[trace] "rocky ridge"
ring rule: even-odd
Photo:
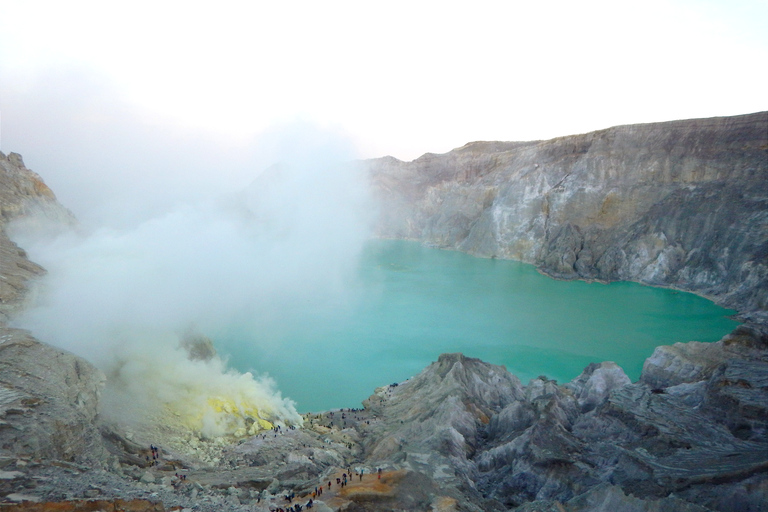
[[[577,512],[590,510],[673,511],[764,511],[768,502],[768,336],[759,310],[761,289],[746,279],[742,296],[725,286],[722,300],[742,303],[753,320],[715,344],[690,343],[658,348],[645,364],[640,380],[633,384],[614,363],[592,364],[574,381],[561,385],[542,376],[525,385],[503,368],[457,354],[445,354],[411,380],[378,388],[361,409],[328,411],[305,416],[303,428],[280,428],[238,441],[209,443],[196,450],[182,450],[178,434],[154,425],[142,429],[105,423],[97,411],[104,375],[83,360],[35,340],[26,332],[8,328],[4,321],[24,303],[27,281],[45,272],[7,238],[0,237],[1,274],[16,285],[0,289],[4,307],[0,325],[0,497],[8,510],[162,510],[175,507],[192,510],[273,510],[306,503],[314,496],[316,510],[376,511],[393,510],[458,511],[503,510]],[[499,192],[467,185],[490,171],[480,165],[444,165],[444,156],[426,156],[429,172],[415,172],[408,187],[399,162],[383,159],[394,171],[375,175],[381,194],[390,194],[392,208],[383,210],[382,235],[418,238],[445,246],[450,237],[467,241],[466,232],[441,205],[451,203],[481,219],[499,200]],[[39,208],[57,220],[68,217],[36,175],[24,167],[20,157],[0,155],[0,206],[4,211],[0,232],[4,237],[6,223]],[[532,151],[543,143],[474,143],[453,153],[453,160],[503,162],[514,151]],[[764,219],[753,204],[739,232],[755,241],[760,235],[751,223]],[[424,190],[435,207],[431,231],[423,229]],[[747,257],[734,255],[731,260],[765,265],[748,243]],[[530,239],[535,254],[553,254],[535,237]],[[149,443],[160,447],[158,462],[150,459]],[[764,169],[745,156],[744,169]],[[759,181],[750,193],[753,199],[762,193]],[[513,257],[495,248],[490,256]],[[687,255],[682,269],[696,261]],[[573,225],[574,233],[585,232],[582,225]],[[718,226],[717,216],[705,221]],[[695,191],[699,182],[685,186]]]
[[[67,459],[99,450],[93,441],[98,431],[94,424],[98,398],[105,377],[87,362],[70,354],[41,343],[27,332],[7,327],[7,319],[24,305],[29,281],[43,275],[44,269],[28,260],[25,252],[9,239],[6,228],[11,221],[30,221],[29,227],[49,222],[72,226],[75,218],[56,201],[55,196],[38,175],[25,167],[20,155],[12,153],[7,157],[0,152],[0,438],[0,457],[7,454],[58,459]]]
[[[723,305],[739,310],[744,316],[765,322],[768,300],[768,112],[740,116],[624,126],[584,134],[524,143],[474,142],[442,155],[428,154],[408,163],[389,157],[366,161],[380,206],[378,229],[379,236],[411,239],[480,256],[514,259],[534,264],[544,272],[558,278],[612,281],[631,280],[653,285],[670,286],[704,295]]]
[[[27,228],[42,228],[52,224],[60,226],[73,226],[75,222],[74,216],[58,203],[54,194],[37,174],[26,168],[20,155],[13,153],[7,156],[0,152],[0,277],[0,323],[5,324],[13,313],[22,307],[28,291],[26,283],[44,273],[44,269],[28,259],[25,251],[9,239],[7,228],[11,222],[27,222]]]

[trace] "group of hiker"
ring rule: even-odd
[[[303,506],[299,504],[295,504],[286,508],[279,507],[275,508],[269,508],[273,512],[301,512],[304,508],[309,509],[313,508],[313,500],[311,499]]]
[[[311,497],[308,502],[303,506],[299,504],[295,504],[291,506],[286,509],[277,507],[273,512],[301,512],[305,508],[310,509],[314,507],[314,501]],[[291,503],[295,497],[295,493],[291,491],[291,493],[284,496],[285,500]],[[270,511],[272,508],[270,505]]]
[[[158,466],[160,457],[159,452],[159,448],[151,444],[150,447],[152,460],[150,462],[150,457],[148,454],[146,457],[146,461],[152,466]]]
[[[287,508],[274,507],[270,505],[271,512],[300,512],[305,509],[312,509],[317,498],[323,494],[324,485],[322,484],[315,488],[307,502],[303,505],[297,503],[291,505]],[[352,481],[353,473],[351,467],[339,477],[335,479],[337,486],[344,488]],[[151,459],[151,464],[155,466],[159,465],[160,454],[158,446],[150,445]],[[187,479],[187,474],[181,474],[177,472],[174,476],[176,477],[178,483],[173,486],[179,485]],[[365,468],[361,468],[353,474],[362,482],[365,471]],[[290,505],[295,498],[295,493],[293,492],[284,496],[285,499]],[[282,429],[279,425],[272,428],[274,435],[280,434]],[[382,469],[377,467],[377,477],[381,480],[382,473]],[[328,491],[331,490],[333,482],[330,479],[327,484]],[[150,457],[148,454],[145,459],[150,463]],[[261,502],[261,493],[259,493],[258,502]],[[342,419],[347,415],[342,411]],[[329,414],[333,417],[333,411]],[[353,408],[348,411],[353,412]]]

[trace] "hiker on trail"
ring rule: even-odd
[[[378,479],[381,479],[382,469],[380,468],[378,468]]]
[[[359,478],[361,482],[362,480],[364,469],[361,468],[359,475]]]

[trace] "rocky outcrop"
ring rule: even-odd
[[[571,504],[569,510],[593,510],[589,497],[599,491],[616,503],[633,502],[637,510],[759,510],[766,503],[768,459],[768,363],[764,336],[739,333],[718,343],[697,345],[695,350],[678,353],[673,367],[683,370],[680,375],[670,372],[663,379],[651,357],[639,382],[632,385],[615,365],[608,363],[588,367],[583,375],[565,386],[537,378],[524,388],[503,383],[508,392],[503,407],[488,418],[475,415],[476,437],[465,424],[464,435],[445,436],[451,449],[443,452],[449,468],[468,479],[459,489],[474,489],[487,500],[480,506],[486,510],[494,499],[506,507],[522,506],[528,502],[542,502],[529,510],[558,502]],[[463,396],[464,407],[448,418],[439,415],[447,399],[434,402],[423,399],[423,392],[409,406],[421,412],[431,403],[443,431],[454,423],[464,424],[475,403],[484,404],[479,395]],[[497,372],[496,368],[476,363],[474,380]],[[414,384],[434,372],[449,359],[445,356],[414,380]],[[392,408],[395,418],[404,416],[408,409],[403,402]],[[402,449],[413,445],[420,437],[411,433]],[[410,384],[406,382],[396,396],[405,397]],[[687,369],[698,366],[703,369],[692,375]],[[458,456],[467,452],[469,465]],[[465,492],[465,501],[474,494]],[[657,500],[667,500],[663,507]]]
[[[366,410],[376,416],[362,440],[367,463],[388,469],[418,472],[432,481],[439,494],[457,500],[461,510],[625,510],[722,511],[763,510],[768,494],[768,346],[764,334],[743,328],[717,343],[658,349],[668,355],[648,359],[640,382],[632,384],[621,369],[611,362],[588,366],[582,375],[563,386],[541,377],[524,386],[504,369],[456,354],[446,354],[410,381],[380,389],[366,401]]]
[[[74,216],[58,203],[54,194],[37,174],[26,168],[20,155],[13,153],[7,156],[0,152],[0,324],[7,323],[11,315],[21,307],[28,293],[27,282],[45,273],[43,268],[28,259],[25,251],[14,243],[8,236],[7,229],[12,222],[25,222],[25,229],[47,229],[52,226],[57,229],[63,226],[73,226],[75,222]]]
[[[640,382],[631,383],[614,363],[591,364],[579,377],[564,385],[539,377],[525,385],[503,368],[457,354],[445,354],[414,378],[377,389],[362,409],[329,411],[305,416],[304,427],[278,429],[227,445],[216,443],[220,451],[214,466],[200,466],[161,448],[158,463],[143,459],[148,447],[110,432],[111,448],[128,452],[104,472],[80,465],[0,459],[0,496],[6,481],[16,486],[7,490],[44,502],[91,497],[104,501],[150,499],[168,508],[197,506],[200,510],[272,510],[314,500],[317,510],[378,511],[404,510],[443,511],[543,510],[577,512],[613,510],[686,512],[764,510],[768,499],[768,352],[765,334],[747,328],[716,343],[695,345],[692,350],[671,350],[663,357],[649,359]]]
[[[104,454],[99,442],[100,434],[95,424],[99,394],[104,383],[104,375],[87,362],[73,355],[41,343],[30,336],[27,332],[15,329],[5,328],[0,331],[0,456],[43,458],[62,460],[102,459]]]
[[[44,269],[28,259],[25,252],[9,239],[6,229],[14,222],[25,222],[25,229],[46,229],[52,226],[73,226],[75,221],[71,213],[58,203],[53,193],[36,174],[25,167],[20,156],[12,153],[7,157],[0,152],[0,457],[42,458],[67,461],[79,460],[102,461],[105,455],[96,423],[98,400],[105,376],[89,363],[73,355],[37,341],[28,332],[7,327],[7,319],[22,307],[28,294],[30,281],[44,274]]]
[[[459,354],[443,354],[437,361],[411,380],[398,385],[381,388],[363,404],[377,417],[363,443],[367,461],[374,466],[404,468],[426,475],[442,489],[442,495],[453,497],[466,505],[462,510],[492,510],[498,508],[497,504],[487,502],[471,485],[478,477],[477,469],[471,460],[476,454],[481,442],[481,433],[495,415],[499,413],[509,404],[523,398],[524,392],[519,379],[506,371],[503,367],[491,365]],[[463,494],[456,491],[465,488]],[[472,494],[471,500],[464,494]]]
[[[36,175],[24,167],[18,154],[0,159],[0,501],[39,500],[36,510],[194,508],[201,511],[244,510],[266,511],[315,500],[315,511],[571,511],[615,510],[684,512],[765,510],[768,499],[768,336],[765,327],[767,113],[731,118],[624,127],[543,142],[517,143],[473,143],[445,155],[428,155],[408,164],[389,158],[371,162],[371,174],[381,200],[380,235],[416,239],[485,256],[523,259],[563,278],[630,279],[694,290],[737,308],[753,321],[713,344],[690,343],[658,348],[645,364],[640,380],[632,384],[621,368],[610,362],[589,365],[580,376],[564,386],[540,376],[525,385],[504,368],[457,354],[445,354],[414,378],[377,389],[362,408],[305,415],[302,428],[279,428],[228,444],[225,439],[182,438],[195,449],[185,453],[166,441],[182,439],[169,428],[103,424],[96,413],[104,376],[83,360],[34,340],[28,333],[7,327],[5,320],[24,304],[28,281],[45,272],[6,236],[6,226],[13,220],[71,222],[71,218]],[[191,332],[181,343],[192,358],[205,360],[215,354],[210,341]]]
[[[768,112],[741,116],[616,127],[586,134],[525,143],[471,143],[443,155],[427,154],[411,162],[402,162],[390,157],[368,161],[370,176],[380,203],[379,236],[412,239],[481,256],[514,259],[532,263],[553,277],[606,280],[629,280],[674,287],[699,293],[764,322],[768,299]]]

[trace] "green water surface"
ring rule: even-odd
[[[373,240],[364,249],[357,275],[345,293],[322,297],[306,297],[272,310],[268,315],[237,324],[216,335],[216,345],[236,369],[274,377],[282,394],[295,400],[301,413],[340,407],[357,407],[376,387],[413,377],[443,352],[457,352],[505,367],[524,382],[541,374],[565,383],[575,377],[591,362],[613,361],[621,365],[633,381],[639,377],[644,361],[658,345],[689,341],[716,341],[739,324],[727,317],[735,313],[693,294],[623,282],[606,284],[554,280],[539,274],[533,266],[511,261],[476,258],[462,253],[428,248],[414,242]]]

